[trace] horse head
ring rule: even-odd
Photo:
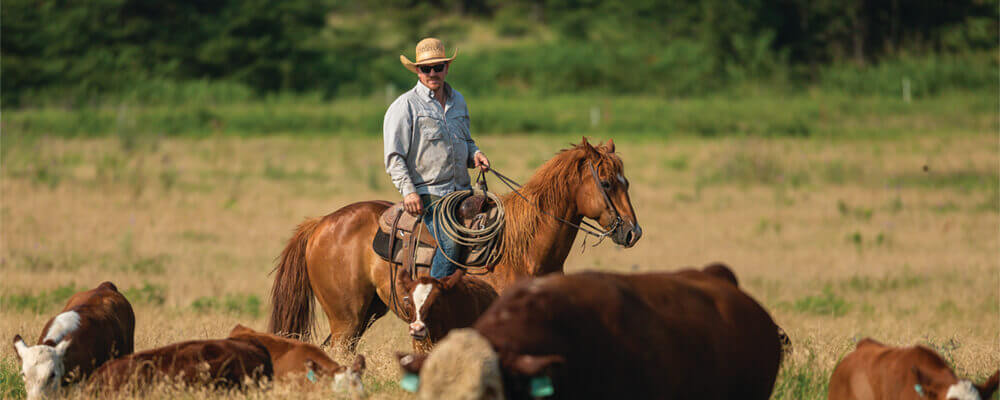
[[[629,196],[629,181],[625,175],[622,160],[615,152],[615,143],[610,139],[601,145],[593,146],[584,138],[577,148],[582,150],[584,154],[578,166],[579,178],[575,201],[580,214],[596,221],[607,231],[614,242],[627,248],[635,245],[643,234]]]

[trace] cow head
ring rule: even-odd
[[[333,387],[336,392],[345,392],[364,397],[364,386],[362,380],[362,375],[366,367],[366,361],[364,355],[358,355],[355,360],[354,364],[350,367],[344,368],[340,371],[334,374],[334,380]],[[314,364],[306,366],[311,370],[315,370],[318,366],[310,360],[308,363]]]
[[[410,276],[409,268],[401,268],[398,272],[396,278],[397,285],[405,294],[401,305],[405,310],[405,315],[410,316],[409,333],[412,338],[419,341],[429,339],[433,340],[438,339],[444,334],[440,325],[430,321],[440,320],[444,318],[448,318],[447,301],[438,301],[442,294],[449,291],[459,283],[464,275],[464,270],[459,270],[451,275],[440,280],[428,277],[421,277],[414,281]],[[432,318],[432,313],[438,314]]]
[[[21,362],[21,376],[24,381],[28,399],[37,399],[49,396],[57,391],[66,372],[64,367],[63,358],[70,344],[71,340],[64,340],[53,346],[42,344],[31,346],[27,346],[20,336],[15,335],[13,342],[16,353]]]
[[[995,372],[984,384],[976,385],[967,380],[943,379],[937,375],[923,371],[915,365],[911,370],[915,377],[916,384],[914,388],[918,395],[924,398],[935,400],[989,400],[1000,382],[1000,371]]]

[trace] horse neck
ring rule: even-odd
[[[502,200],[506,213],[506,226],[504,234],[504,255],[497,267],[499,273],[513,279],[526,276],[538,276],[561,271],[577,234],[578,229],[558,220],[554,217],[579,225],[582,219],[578,212],[572,195],[575,191],[570,186],[567,180],[560,182],[550,182],[556,185],[568,185],[563,188],[541,188],[539,182],[532,181],[519,190],[524,198],[513,192],[503,196]],[[507,271],[499,271],[502,267]]]

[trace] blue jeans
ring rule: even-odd
[[[420,195],[421,200],[423,207],[423,220],[430,234],[433,234],[438,244],[438,248],[433,257],[430,274],[431,278],[441,279],[450,275],[456,271],[458,267],[444,256],[445,254],[452,259],[458,261],[463,247],[453,241],[443,230],[438,221],[435,220],[435,210],[431,208],[431,203],[439,199],[439,196],[427,195]]]

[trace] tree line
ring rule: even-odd
[[[243,0],[153,2],[146,0],[4,0],[2,6],[2,100],[5,105],[30,105],[33,99],[48,97],[72,98],[75,104],[104,95],[125,92],[150,82],[232,82],[248,88],[258,95],[310,92],[326,96],[371,94],[388,84],[407,88],[414,79],[397,64],[398,53],[410,54],[417,39],[433,34],[453,43],[468,39],[471,25],[488,26],[502,45],[480,45],[462,55],[462,70],[453,77],[470,93],[505,92],[565,93],[578,92],[696,95],[744,82],[763,81],[793,85],[843,81],[850,74],[896,63],[921,85],[921,74],[927,75],[926,87],[995,85],[996,57],[986,56],[997,49],[998,0],[706,0],[700,1],[604,0],[356,0]]]

